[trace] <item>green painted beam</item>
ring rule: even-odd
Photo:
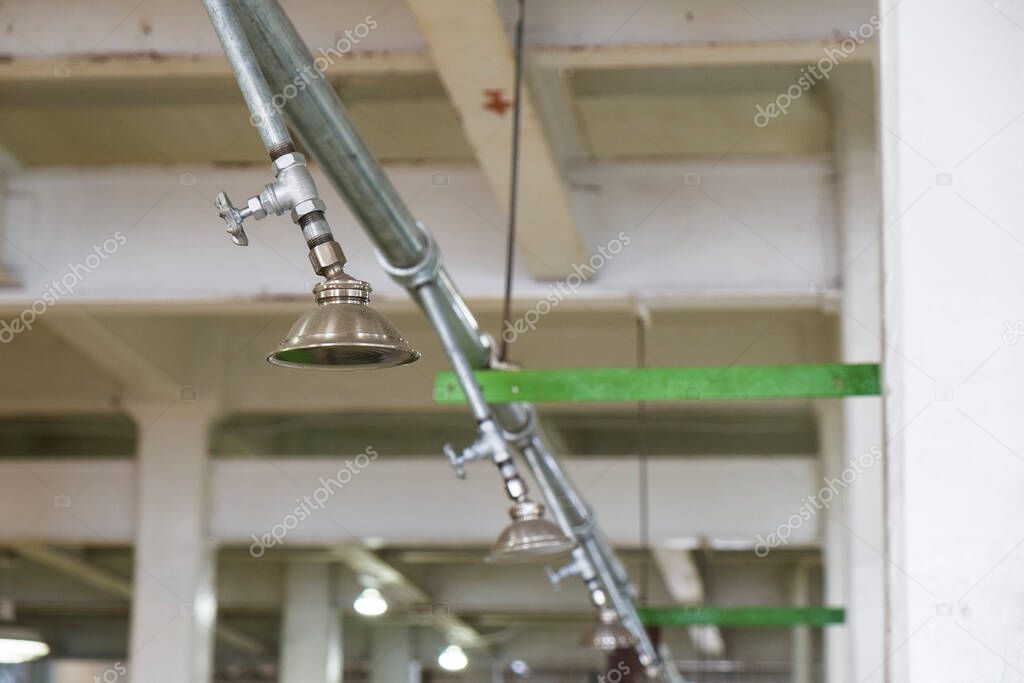
[[[494,403],[522,401],[551,402],[653,401],[808,398],[877,395],[881,393],[880,370],[877,364],[800,364],[794,365],[654,368],[609,368],[501,371],[477,371],[475,375],[488,401]],[[441,372],[435,378],[434,398],[437,403],[460,403],[466,400],[452,372]]]
[[[729,627],[768,627],[823,626],[845,623],[845,612],[844,608],[824,607],[785,607],[769,606],[747,607],[716,607],[701,605],[685,605],[687,606],[640,608],[639,613],[644,625],[655,626],[672,626],[713,625]]]

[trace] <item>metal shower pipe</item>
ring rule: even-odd
[[[255,125],[268,153],[292,143],[290,135],[280,112],[274,108],[272,94],[253,52],[249,48],[248,39],[238,18],[237,9],[230,0],[204,0],[205,7],[234,73],[241,92],[251,113],[250,121]]]
[[[383,260],[393,268],[414,269],[429,257],[430,242],[357,132],[340,99],[314,63],[309,50],[276,0],[235,0],[244,10],[240,18],[266,79],[282,100],[282,107],[298,137],[319,162],[326,175],[365,228]],[[635,591],[623,566],[598,527],[589,506],[538,432],[533,408],[528,404],[496,404],[488,406],[502,430],[505,440],[521,452],[551,511],[565,533],[578,544],[577,556],[581,555],[603,588],[622,623],[633,634],[642,663],[665,674],[659,656],[642,625],[634,603]],[[494,348],[490,337],[483,333],[443,267],[438,264],[432,281],[415,287],[403,282],[437,329],[448,355],[473,368],[490,368]],[[468,386],[467,396],[478,393]],[[471,375],[467,382],[476,385]]]

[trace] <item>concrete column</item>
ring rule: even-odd
[[[342,680],[343,666],[341,623],[341,611],[335,603],[335,594],[332,588],[334,567],[326,563],[304,563],[294,562],[288,564],[285,575],[284,608],[281,643],[281,662],[280,683],[338,683]]]
[[[17,281],[5,266],[5,252],[3,240],[7,217],[6,213],[7,195],[7,180],[9,168],[5,165],[4,160],[5,152],[0,148],[0,286],[11,286]]]
[[[371,637],[370,674],[369,679],[370,683],[419,683],[421,679],[419,662],[415,659],[412,629],[405,626],[381,624],[373,627]]]
[[[831,78],[830,87],[835,136],[835,155],[837,174],[837,215],[841,246],[839,282],[842,292],[839,310],[841,357],[844,363],[878,363],[881,358],[882,341],[881,306],[881,189],[877,169],[877,139],[874,112],[874,70],[868,65],[845,65]],[[847,611],[849,680],[861,683],[881,683],[884,655],[884,604],[885,548],[883,510],[884,466],[880,459],[883,442],[881,398],[861,397],[843,401],[843,458],[856,467],[857,479],[846,489],[844,514],[847,560],[846,590],[843,603]]]
[[[797,626],[792,629],[792,647],[791,651],[792,667],[792,683],[812,683],[812,663],[813,659],[812,634],[809,626]],[[809,567],[803,563],[799,563],[795,568],[792,580],[791,591],[791,601],[794,606],[803,607],[809,605]]]
[[[825,487],[836,493],[827,502],[828,507],[818,514],[823,516],[824,545],[823,550],[823,602],[830,606],[846,606],[849,563],[849,530],[847,522],[847,495],[856,482],[851,482],[844,456],[843,441],[843,406],[839,400],[821,400],[816,405],[819,424],[819,446],[821,450],[823,482],[818,488],[823,491]],[[826,627],[824,632],[825,680],[829,683],[847,683],[850,670],[848,628],[845,624]],[[824,504],[826,495],[821,495]]]
[[[885,427],[888,444],[887,517],[890,554],[886,680],[895,683],[943,681],[1019,681],[1024,605],[1024,432],[1020,397],[1024,379],[1024,234],[1020,216],[1024,139],[1024,80],[1021,6],[1007,3],[978,7],[958,0],[883,0],[881,7],[881,109],[884,201]]]
[[[215,588],[215,550],[209,538],[207,521],[208,501],[208,431],[213,410],[194,401],[180,401],[168,407],[166,403],[131,407],[139,425],[138,460],[138,523],[134,554],[134,594],[132,604],[129,662],[130,680],[148,683],[203,683],[210,682],[217,603]]]

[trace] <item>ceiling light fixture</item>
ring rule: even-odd
[[[0,625],[0,664],[18,664],[30,662],[50,654],[50,648],[37,632],[31,629],[10,625]]]
[[[468,665],[469,660],[462,648],[457,645],[452,644],[447,646],[439,655],[437,659],[438,665],[443,669],[447,671],[463,671]]]
[[[518,678],[529,678],[532,674],[531,667],[523,660],[516,659],[509,663],[509,671]]]
[[[353,602],[353,607],[359,614],[369,617],[376,617],[385,613],[388,608],[388,603],[381,593],[377,588],[366,587]]]
[[[21,626],[15,624],[15,609],[13,600],[3,596],[0,600],[0,664],[19,664],[29,662],[43,657],[50,653],[50,648],[35,630]],[[3,576],[6,580],[6,571]]]

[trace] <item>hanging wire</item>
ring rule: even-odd
[[[649,473],[648,468],[647,405],[645,401],[637,401],[637,410],[638,432],[637,436],[639,505],[639,531],[641,548],[649,554],[650,548]],[[646,367],[646,349],[649,318],[646,310],[638,308],[636,318],[636,366],[640,369]],[[639,601],[641,605],[647,604],[649,595],[650,576],[650,557],[645,557],[644,570],[641,574],[639,590]]]
[[[517,0],[518,13],[515,29],[515,62],[512,125],[513,123],[511,157],[508,224],[506,255],[502,329],[499,361],[507,362],[510,343],[508,337],[504,332],[511,324],[511,310],[516,238],[518,186],[521,128],[521,109],[524,61],[525,9],[525,0]]]

